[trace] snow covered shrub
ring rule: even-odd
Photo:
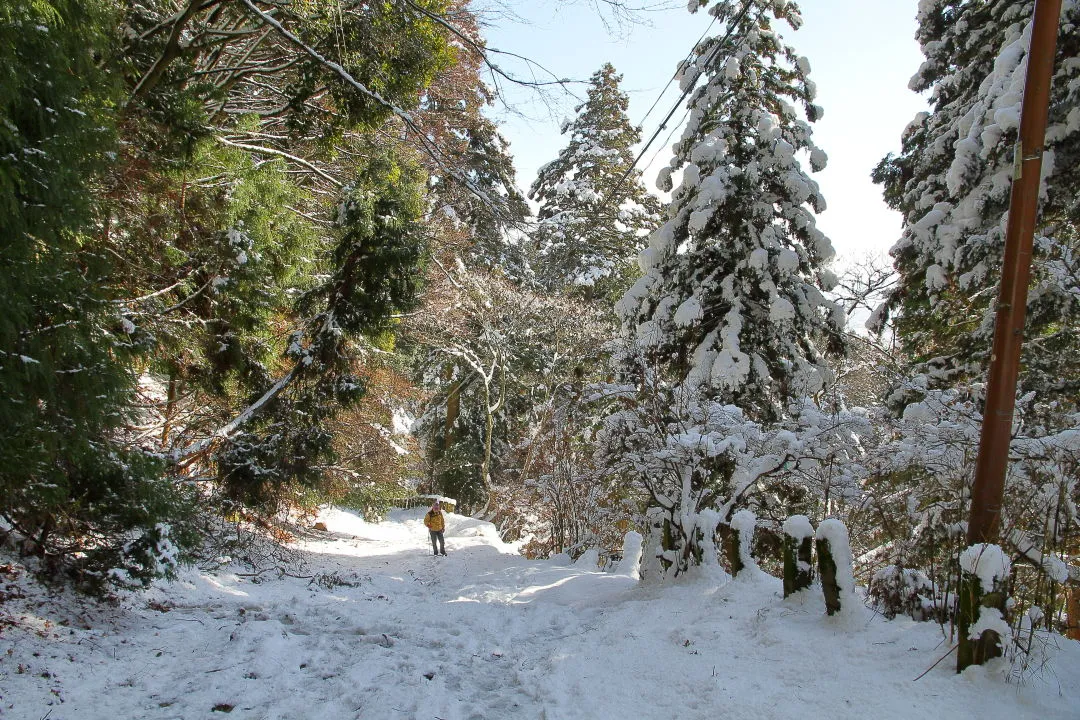
[[[195,523],[196,504],[191,489],[162,477],[161,460],[137,452],[84,458],[75,473],[40,496],[17,494],[0,513],[5,520],[0,533],[14,540],[23,555],[39,558],[38,570],[46,581],[67,580],[79,589],[94,594],[106,593],[111,586],[145,585],[156,577],[172,575],[179,563],[187,559],[198,545]],[[64,503],[75,503],[79,512],[65,512]],[[43,522],[43,526],[33,530],[33,522]],[[123,573],[110,573],[115,568],[123,569]]]
[[[517,511],[523,518],[521,531],[532,537],[524,549],[533,556],[545,557],[562,551],[575,556],[587,547],[598,547],[609,553],[617,552],[625,532],[640,521],[640,504],[619,477],[596,472],[592,444],[597,427],[596,407],[584,401],[578,382],[554,382],[547,401],[533,411],[540,421],[519,444],[511,458],[520,469]]]
[[[872,574],[889,565],[924,574],[928,581],[919,592],[926,601],[924,611],[942,623],[955,617],[958,584],[957,561],[966,544],[968,505],[982,417],[979,408],[980,387],[962,386],[948,390],[929,389],[930,379],[917,374],[894,393],[906,395],[903,416],[894,419],[883,413],[874,418],[883,438],[879,447],[866,461],[870,474],[864,486],[865,496],[859,507],[848,515],[871,588],[878,587],[884,608],[899,609],[908,593],[893,577],[883,587]],[[1021,397],[1017,407],[1016,435],[1011,444],[1011,461],[1006,480],[1001,525],[1001,541],[1021,560],[1014,569],[1010,590],[1020,612],[1033,604],[1045,609],[1043,621],[1047,627],[1065,628],[1063,582],[1073,573],[1064,560],[1078,535],[1077,512],[1080,448],[1073,415],[1062,418],[1063,430],[1041,422],[1048,410],[1030,397]],[[889,582],[894,584],[899,605],[885,601]]]
[[[171,526],[159,522],[151,529],[140,533],[122,547],[122,562],[120,566],[109,569],[107,574],[111,582],[119,586],[131,589],[145,587],[155,578],[174,578],[182,560],[180,548],[173,542]]]
[[[1010,664],[1009,679],[1018,683],[1022,683],[1040,675],[1047,670],[1060,651],[1059,640],[1051,631],[1046,629],[1046,615],[1040,607],[1031,605],[1025,613],[1018,613],[1013,629],[1011,640],[1005,650],[1005,655]]]
[[[873,608],[890,620],[901,614],[908,615],[914,620],[928,620],[934,617],[933,584],[925,573],[916,569],[909,569],[894,565],[889,565],[873,573],[867,592]]]
[[[707,557],[716,562],[715,534],[719,520],[730,516],[763,471],[784,461],[780,456],[761,461],[760,470],[753,462],[758,457],[748,444],[761,438],[761,427],[746,420],[738,408],[706,401],[682,388],[656,388],[650,395],[638,398],[634,388],[614,386],[603,389],[609,400],[621,398],[634,404],[607,417],[597,437],[597,464],[611,474],[631,481],[649,495],[643,576],[649,580],[658,568],[663,576],[681,574]]]
[[[748,419],[738,407],[708,400],[685,386],[648,386],[640,392],[630,386],[611,385],[596,389],[610,401],[621,400],[625,408],[608,416],[597,438],[597,466],[641,489],[653,507],[646,542],[645,574],[647,578],[653,554],[658,554],[664,573],[679,574],[708,558],[716,558],[715,536],[718,529],[723,533],[738,510],[747,509],[768,520],[771,535],[776,535],[783,518],[795,510],[821,510],[822,493],[831,490],[834,501],[855,497],[857,479],[863,471],[859,439],[865,420],[849,413],[824,413],[810,400],[790,404],[785,422],[764,426]]]

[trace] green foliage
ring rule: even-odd
[[[337,243],[332,254],[335,271],[328,281],[313,290],[303,302],[308,307],[314,298],[324,298],[331,313],[334,326],[349,334],[363,333],[373,337],[394,328],[393,314],[411,309],[417,300],[427,239],[421,220],[424,210],[423,179],[417,167],[406,160],[372,148],[373,153],[366,165],[357,169],[353,182],[347,187],[339,203]]]
[[[907,360],[940,387],[981,380],[989,361],[1002,260],[1021,97],[1014,89],[1023,83],[1028,41],[1024,32],[1032,17],[1033,2],[943,0],[920,7],[917,37],[927,58],[913,79],[913,89],[930,95],[930,111],[920,113],[904,131],[901,154],[884,158],[871,176],[882,188],[887,203],[904,214],[904,235],[892,249],[900,281],[888,296],[881,318],[891,317]],[[1078,215],[1076,158],[1080,158],[1080,136],[1072,119],[1080,96],[1079,41],[1070,30],[1080,18],[1080,10],[1064,9],[1049,102],[1046,154],[1025,329],[1024,365],[1018,381],[1024,392],[1035,391],[1043,401],[1061,403],[1061,409],[1074,408],[1079,385],[1074,381],[1080,299],[1075,292]]]
[[[355,342],[368,336],[386,342],[395,324],[392,315],[410,309],[416,302],[426,238],[421,222],[424,205],[423,185],[415,166],[388,153],[379,153],[356,170],[354,183],[343,191],[340,201],[331,273],[302,297],[298,309],[310,318],[307,331],[294,333],[285,354],[294,365],[292,383],[268,402],[262,411],[239,433],[230,438],[219,460],[219,478],[232,499],[266,509],[275,509],[291,487],[320,489],[328,480],[324,466],[335,459],[334,438],[328,423],[362,397],[366,387],[357,375],[358,349]],[[268,386],[258,386],[244,404],[256,402]]]
[[[432,203],[461,210],[456,217],[491,241],[525,212],[503,139],[479,110],[491,97],[478,78],[479,56],[453,44],[447,16],[480,39],[470,14],[439,0],[342,4],[318,0],[276,6],[271,19],[244,3],[113,2],[109,0],[36,0],[0,6],[0,290],[7,304],[0,325],[0,512],[22,549],[46,558],[51,569],[75,569],[89,586],[142,585],[155,575],[169,574],[196,538],[187,519],[194,505],[178,475],[217,478],[226,504],[245,504],[266,513],[348,491],[366,506],[378,505],[407,467],[397,458],[391,471],[365,475],[364,461],[343,435],[380,423],[387,398],[358,406],[370,388],[394,374],[372,372],[367,352],[395,353],[400,314],[413,308],[422,289]],[[460,176],[494,198],[489,207],[466,196]],[[440,160],[412,156],[420,145]]]
[[[197,499],[193,489],[163,477],[163,461],[138,452],[104,454],[98,452],[88,456],[77,474],[70,477],[66,501],[55,513],[66,522],[77,513],[81,518],[77,544],[65,546],[64,551],[74,554],[66,571],[86,589],[100,593],[112,585],[144,588],[155,578],[173,576],[200,540],[193,521]],[[58,542],[71,542],[70,536]]]
[[[133,386],[132,355],[140,349],[132,323],[119,315],[107,281],[113,262],[100,245],[95,186],[114,146],[112,108],[117,88],[94,58],[109,51],[105,31],[114,20],[106,3],[57,1],[4,8],[0,13],[0,234],[6,239],[0,249],[0,291],[6,302],[0,321],[0,512],[22,539],[23,549],[42,557],[51,570],[76,569],[86,577],[108,578],[103,573],[122,561],[141,582],[159,570],[148,554],[136,552],[129,535],[153,533],[160,523],[182,522],[187,507],[181,495],[159,480],[161,465],[138,452],[119,448],[114,434],[129,418],[128,400]],[[181,546],[189,538],[180,532]]]
[[[319,422],[326,414],[325,410],[312,414],[309,409],[322,410],[329,404],[305,393],[296,398],[278,398],[270,410],[264,413],[245,430],[230,438],[228,445],[218,456],[219,478],[227,496],[232,500],[271,514],[282,508],[294,489],[318,489],[323,477],[317,464],[330,453],[332,434]]]
[[[174,162],[147,152],[140,159],[155,164],[141,174],[137,195],[120,195],[114,216],[114,248],[124,259],[115,279],[127,296],[145,298],[129,304],[130,317],[155,338],[154,365],[164,373],[220,397],[235,401],[246,400],[250,391],[263,392],[273,377],[273,362],[285,349],[281,334],[274,326],[291,311],[294,295],[312,285],[313,263],[321,243],[314,227],[293,209],[307,205],[308,193],[294,184],[280,158],[257,162],[248,154],[212,140],[196,144],[189,160]],[[111,178],[118,185],[129,181],[127,174]]]
[[[424,0],[411,4],[383,0],[354,6],[349,14],[341,15],[335,3],[318,2],[320,13],[303,26],[302,40],[311,37],[312,45],[329,57],[334,57],[352,76],[373,93],[384,99],[383,103],[357,90],[339,76],[328,75],[325,67],[310,61],[301,68],[297,94],[291,102],[298,104],[309,98],[309,93],[328,81],[335,105],[344,111],[353,122],[373,127],[389,115],[388,101],[406,109],[415,107],[424,89],[430,85],[436,74],[453,62],[453,51],[447,42],[442,26],[428,16],[444,13],[447,4],[441,0]]]
[[[432,437],[432,451],[430,457],[435,473],[435,484],[441,493],[456,499],[463,508],[481,508],[488,498],[487,491],[481,478],[483,470],[483,459],[485,451],[483,417],[477,417],[474,422],[470,422],[468,413],[455,424],[453,444],[444,450],[439,442],[443,439],[443,432],[436,432]],[[494,447],[490,467],[491,473],[500,474],[501,461],[506,443],[502,437],[505,433],[505,423],[496,423],[496,436],[493,440]]]

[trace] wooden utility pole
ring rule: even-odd
[[[987,394],[972,496],[967,539],[969,545],[995,542],[998,538],[1024,327],[1043,150],[1061,4],[1061,0],[1037,0],[1034,13],[1018,143],[1015,150],[1014,169],[991,361],[988,376]],[[992,643],[976,643],[987,647],[974,648],[966,636],[967,629],[962,606],[958,671],[995,655]]]
[[[1048,114],[1049,94],[1057,37],[1061,0],[1037,0],[1032,31],[1020,128],[1020,138],[1015,151],[1014,170],[992,354],[988,377],[987,394],[972,499],[968,533],[968,544],[995,542],[998,536],[1002,497],[1010,442],[1026,306],[1044,139]]]

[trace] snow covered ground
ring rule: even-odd
[[[1080,642],[1056,638],[1041,669],[1022,684],[1006,681],[1003,667],[974,668],[957,677],[952,656],[917,680],[946,650],[936,624],[885,620],[860,607],[848,617],[827,618],[819,592],[784,602],[779,580],[761,574],[731,582],[721,571],[663,588],[641,586],[627,576],[565,563],[527,560],[499,541],[491,524],[448,514],[446,559],[431,556],[421,510],[397,511],[384,523],[368,524],[349,512],[331,509],[322,514],[329,531],[302,545],[314,580],[288,577],[256,580],[225,571],[210,575],[192,570],[182,579],[126,598],[119,607],[74,612],[68,603],[42,602],[9,572],[0,579],[0,652],[0,717],[22,720],[113,720],[133,718],[397,719],[441,720],[695,718],[1080,718]]]

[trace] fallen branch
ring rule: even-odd
[[[948,652],[940,658],[934,663],[925,671],[917,677],[913,679],[913,682],[919,680],[927,674],[937,666],[942,661],[951,655],[953,651],[957,649],[958,645],[955,645],[950,648]]]

